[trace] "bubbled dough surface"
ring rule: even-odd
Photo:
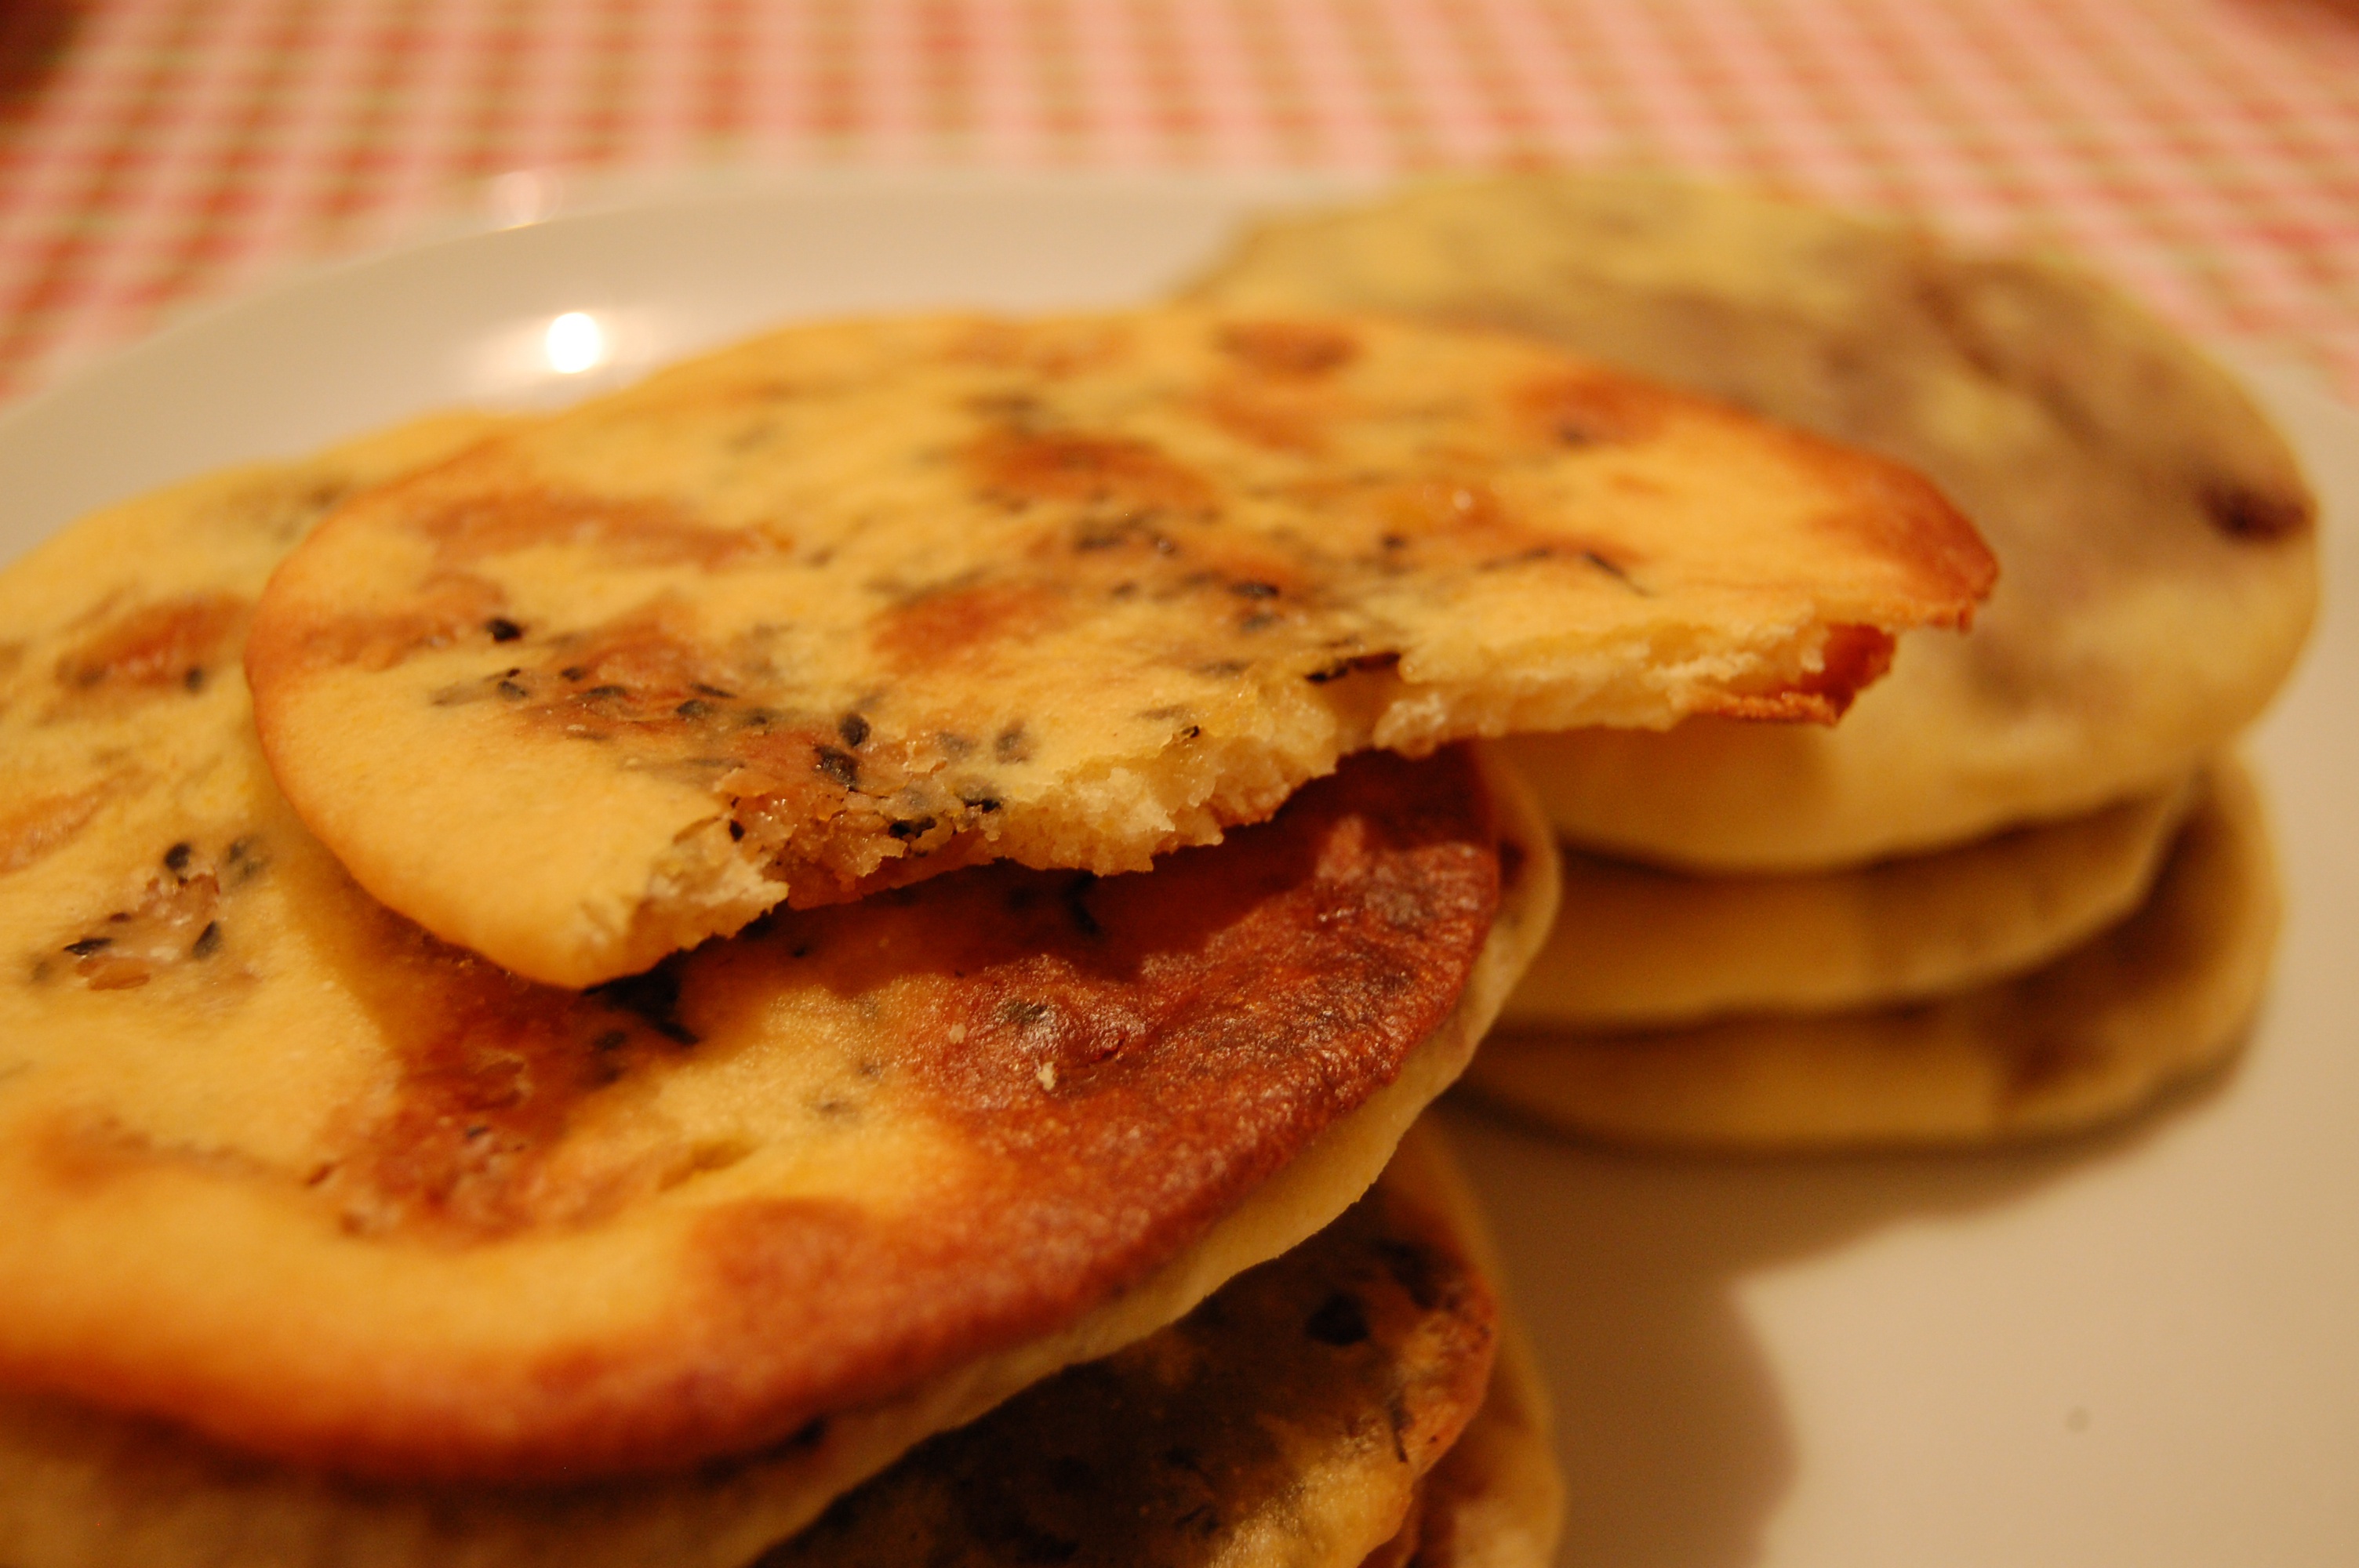
[[[1582,1035],[1519,1033],[1493,1039],[1468,1079],[1479,1095],[1544,1124],[1618,1141],[1736,1150],[1969,1145],[2072,1131],[2133,1112],[2169,1087],[2225,1060],[2241,1041],[2264,992],[2281,909],[2273,853],[2255,789],[2241,766],[2223,762],[2210,770],[2207,793],[2186,822],[2150,896],[2136,913],[2079,948],[2031,973],[1906,1007],[1809,1016],[1734,1019],[1677,1031]]]
[[[2021,821],[2074,816],[2181,777],[2252,720],[2286,676],[2308,633],[2317,589],[2311,503],[2292,454],[2233,380],[2107,287],[2055,261],[1962,254],[1918,232],[1788,202],[1639,176],[1531,176],[1429,183],[1363,210],[1277,220],[1251,236],[1195,290],[1205,300],[1241,309],[1382,308],[1513,328],[1904,461],[1929,476],[1981,529],[2000,560],[2000,580],[1968,638],[1904,637],[1890,673],[1833,730],[1696,719],[1661,735],[1595,731],[1517,741],[1518,755],[1568,838],[1628,858],[1710,871],[1808,871],[1966,841]]]
[[[1913,476],[1610,374],[1517,339],[1360,321],[1259,321],[1168,310],[1027,322],[920,318],[799,328],[684,366],[345,507],[277,576],[249,654],[266,752],[298,811],[370,892],[443,936],[550,983],[582,985],[634,971],[777,903],[819,904],[981,859],[1119,871],[1268,812],[1345,752],[1375,744],[1419,753],[1454,737],[1588,722],[1660,725],[1696,710],[1831,716],[1881,663],[1881,628],[1960,621],[1987,580],[1979,544]]]
[[[1881,1005],[1952,991],[2032,968],[2071,948],[2135,909],[2146,896],[2195,791],[2184,781],[2178,787],[2121,802],[2083,816],[2017,828],[1955,848],[1829,871],[1766,875],[1679,873],[1570,849],[1563,851],[1564,897],[1557,927],[1502,1012],[1503,1029],[1668,1027],[1746,1012],[1819,1012]]]

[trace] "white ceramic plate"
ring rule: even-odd
[[[2223,1081],[2119,1133],[2038,1151],[1969,1157],[1747,1162],[1646,1160],[1560,1147],[1455,1114],[1558,1393],[1571,1499],[1564,1563],[1608,1568],[2343,1568],[2359,1562],[2359,420],[2292,376],[2259,378],[2330,498],[2328,612],[2301,672],[2255,741],[2286,849],[2291,907],[2275,995],[2247,1062]],[[1334,189],[1306,180],[1027,178],[938,176],[717,184],[605,200],[513,228],[478,232],[328,270],[172,329],[0,419],[0,560],[94,504],[239,458],[291,452],[437,405],[560,400],[770,320],[866,308],[959,303],[1023,308],[1145,297],[1212,254],[1243,212]],[[603,358],[571,374],[551,368],[549,324],[572,311],[593,318]]]

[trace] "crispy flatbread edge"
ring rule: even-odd
[[[1566,1487],[1555,1452],[1553,1403],[1527,1327],[1515,1306],[1481,1203],[1451,1149],[1451,1137],[1439,1119],[1429,1114],[1405,1140],[1386,1179],[1440,1210],[1459,1244],[1499,1301],[1495,1357],[1484,1401],[1456,1442],[1421,1481],[1419,1500],[1400,1536],[1367,1557],[1362,1568],[1383,1568],[1395,1562],[1415,1568],[1545,1568],[1553,1562],[1562,1530]]]
[[[1104,1357],[1178,1320],[1234,1275],[1288,1250],[1331,1222],[1375,1183],[1419,1115],[1460,1074],[1555,919],[1559,868],[1548,823],[1518,774],[1486,748],[1477,748],[1503,852],[1502,900],[1492,929],[1452,1013],[1411,1052],[1395,1080],[1329,1128],[1272,1179],[1155,1276],[1055,1334],[972,1363],[886,1401],[832,1414],[821,1437],[696,1473],[558,1493],[518,1492],[506,1507],[500,1492],[472,1488],[357,1487],[268,1465],[298,1497],[314,1499],[322,1487],[339,1499],[324,1506],[379,1513],[390,1533],[432,1539],[440,1568],[484,1568],[522,1563],[618,1568],[660,1560],[670,1568],[737,1568],[810,1523],[834,1498],[880,1471],[924,1437],[969,1422],[1022,1390],[1067,1366]],[[453,1541],[430,1521],[455,1508],[467,1513],[466,1541]]]

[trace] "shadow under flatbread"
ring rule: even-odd
[[[2210,1076],[2117,1130],[1977,1153],[1730,1158],[1627,1152],[1553,1139],[1452,1100],[1443,1112],[1500,1244],[1510,1292],[1532,1325],[1538,1357],[1557,1401],[1558,1448],[1568,1483],[1562,1568],[1745,1568],[1760,1561],[1766,1529],[1793,1481],[1798,1460],[1794,1431],[1774,1374],[1740,1307],[1737,1294],[1749,1276],[1843,1246],[1895,1223],[1968,1213],[2016,1202],[2052,1182],[2131,1154],[2166,1123],[2212,1094],[2234,1068]]]

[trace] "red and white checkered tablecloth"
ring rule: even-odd
[[[2309,359],[2359,396],[2359,0],[0,0],[0,393],[35,386],[81,353],[136,333],[179,302],[248,286],[289,261],[397,237],[509,168],[649,171],[679,167],[1319,168],[1406,169],[1521,162],[1640,162],[1753,179],[1844,202],[1911,211],[1973,237],[2028,239],[2071,248],[2199,333]]]

